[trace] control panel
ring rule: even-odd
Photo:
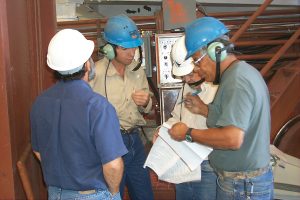
[[[182,36],[182,33],[168,33],[164,34],[156,34],[155,36],[156,48],[156,52],[157,74],[157,78],[158,86],[161,87],[168,87],[176,85],[181,85],[181,79],[175,79],[177,78],[172,75],[172,62],[170,53],[173,45],[178,38]]]

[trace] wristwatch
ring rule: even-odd
[[[185,138],[186,141],[189,142],[193,142],[193,140],[191,134],[192,128],[189,128],[186,133]]]

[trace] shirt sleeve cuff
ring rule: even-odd
[[[140,106],[139,105],[138,110],[142,113],[149,113],[152,107],[152,100],[151,97],[146,107]]]
[[[212,119],[216,119],[217,115],[216,109],[215,108],[212,104],[208,104],[208,110],[207,125],[209,127],[213,127],[214,123]]]

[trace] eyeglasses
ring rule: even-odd
[[[208,53],[204,53],[202,56],[192,63],[194,63],[194,65],[195,65],[201,61],[207,54]]]

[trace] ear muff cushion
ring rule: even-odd
[[[101,48],[103,49],[101,50],[108,59],[111,60],[115,58],[115,51],[113,46],[109,44],[107,44]]]
[[[207,52],[209,56],[212,60],[216,62],[216,53],[215,51],[216,47],[221,47],[219,48],[224,49],[224,44],[220,42],[214,42],[210,44],[207,49]],[[222,62],[227,56],[227,52],[228,51],[224,50],[221,52],[220,61]]]

